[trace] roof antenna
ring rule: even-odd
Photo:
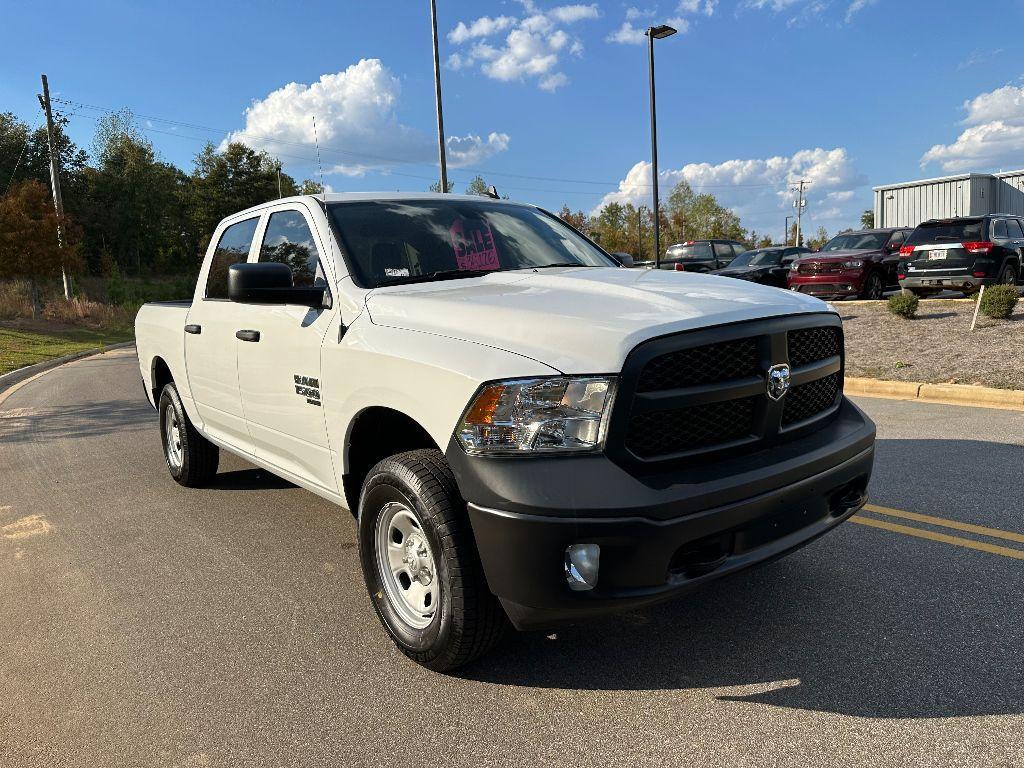
[[[321,186],[322,200],[324,205],[326,205],[326,190],[324,185],[321,159],[315,117],[315,113],[312,117],[315,143],[316,144],[318,168]]]

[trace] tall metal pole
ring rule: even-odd
[[[436,0],[430,0],[433,46],[433,53],[435,84],[436,105],[438,132],[438,141],[440,172],[440,193],[448,193],[448,186],[442,104],[437,25],[436,8]]]
[[[660,242],[660,229],[657,142],[655,83],[654,66],[654,35],[648,29],[649,57],[649,78],[652,161],[653,220],[655,262],[655,268],[660,270],[660,259],[661,255]]]
[[[43,93],[39,98],[45,114],[47,129],[50,164],[51,186],[55,209],[58,220],[58,227],[57,234],[59,247],[63,248],[63,234],[61,228],[61,223],[64,217],[62,196],[60,187],[58,148],[56,144],[55,130],[52,115],[48,85],[47,76],[42,73],[41,80]],[[65,300],[70,299],[70,288],[68,278],[62,262],[61,270]]]
[[[784,233],[783,244],[788,246],[789,242],[789,220],[794,217],[790,216],[785,216],[785,226]]]

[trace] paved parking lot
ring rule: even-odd
[[[415,666],[394,650],[373,614],[361,583],[352,521],[344,511],[230,457],[213,489],[185,490],[172,483],[164,467],[153,413],[144,402],[131,350],[73,363],[23,387],[0,406],[0,766],[471,765],[1024,765],[1024,621],[1020,607],[1024,568],[1024,413],[866,399],[858,401],[880,426],[871,510],[789,558],[727,580],[684,600],[547,635],[513,635],[494,654],[455,676],[440,676]]]

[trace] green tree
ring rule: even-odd
[[[667,233],[669,240],[675,242],[716,238],[745,240],[746,234],[736,213],[720,204],[711,193],[695,193],[692,187],[683,179],[673,189],[668,198],[665,210],[669,225]]]
[[[70,273],[76,271],[80,266],[78,255],[79,230],[69,218],[59,220],[55,213],[49,188],[37,181],[29,180],[13,184],[7,195],[0,198],[0,278],[15,278],[26,279],[30,282],[34,317],[41,306],[39,284],[41,280],[60,276],[62,267]],[[58,244],[58,225],[61,229],[63,248]]]
[[[465,194],[472,195],[482,195],[486,196],[488,193],[488,185],[481,176],[476,175],[466,187]]]
[[[324,193],[324,187],[320,182],[309,179],[305,179],[298,188],[297,194],[306,195],[319,195]],[[284,178],[282,175],[282,188],[284,185]]]
[[[866,209],[862,214],[860,218],[860,224],[862,229],[873,229],[875,226],[875,218],[874,211],[870,209]]]
[[[439,179],[436,183],[431,184],[428,191],[436,193],[441,193],[441,183]],[[455,186],[455,182],[449,180],[447,183],[447,187],[446,192],[451,193]]]
[[[204,250],[218,222],[227,216],[240,210],[278,198],[277,172],[278,161],[265,152],[259,152],[241,143],[233,142],[220,151],[208,143],[195,159],[195,168],[191,176],[191,203],[188,214],[190,229],[198,245],[197,252]],[[287,174],[281,173],[282,195],[287,196],[296,194],[299,190],[293,178]]]
[[[807,239],[806,245],[813,250],[819,250],[827,243],[830,238],[829,234],[823,226],[819,226],[814,236]]]

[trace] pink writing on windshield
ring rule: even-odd
[[[496,247],[491,230],[488,224],[484,222],[472,222],[468,224],[459,218],[449,229],[453,249],[455,253],[457,268],[461,270],[496,270],[500,268],[500,264]]]

